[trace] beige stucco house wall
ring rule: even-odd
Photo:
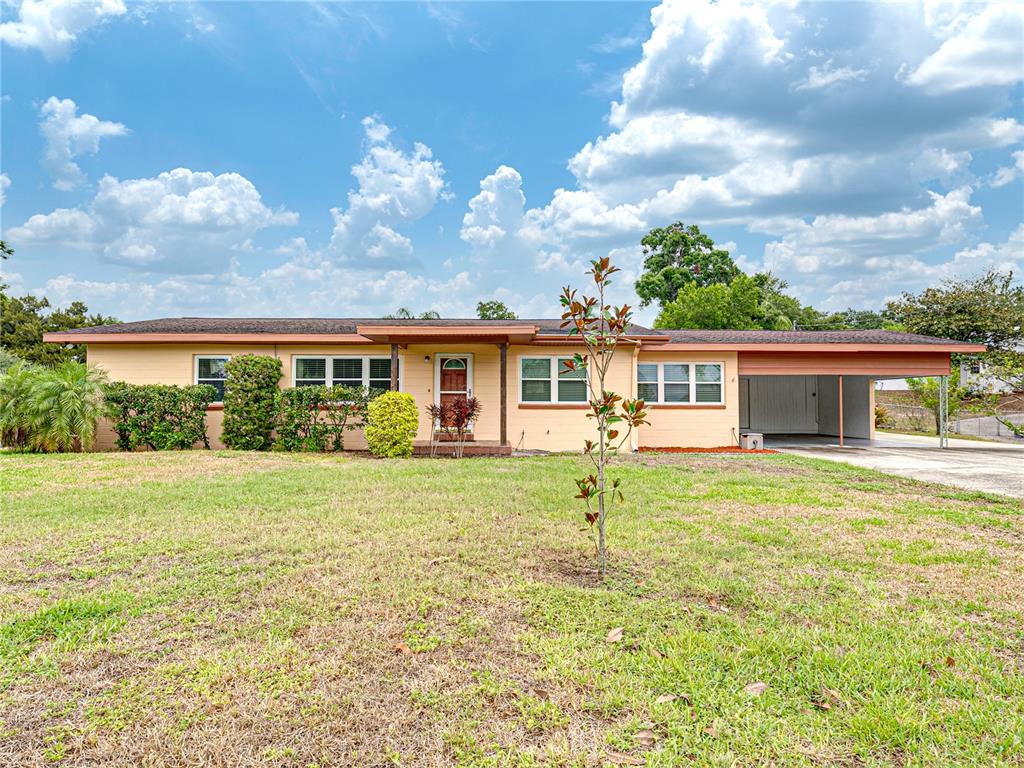
[[[723,362],[724,405],[650,406],[650,426],[642,427],[629,447],[697,446],[706,447],[733,445],[736,441],[737,416],[736,352],[710,354],[638,351],[636,344],[624,343],[615,353],[606,386],[625,397],[637,396],[636,362]],[[291,387],[295,357],[345,355],[389,357],[390,345],[357,346],[164,343],[156,344],[92,343],[87,346],[88,362],[105,370],[111,379],[138,384],[192,384],[195,380],[195,358],[202,355],[266,354],[282,361],[281,387]],[[519,374],[522,357],[569,356],[581,348],[564,344],[548,346],[511,344],[507,354],[507,440],[514,450],[578,451],[585,440],[593,437],[593,420],[586,418],[586,404],[521,403]],[[411,344],[400,350],[400,389],[413,395],[421,415],[417,440],[429,441],[432,429],[424,410],[435,398],[438,356],[459,354],[471,357],[471,392],[483,403],[483,412],[474,430],[477,440],[498,440],[500,408],[500,350],[496,344]],[[220,441],[222,411],[214,407],[206,414],[211,447],[223,447]],[[101,425],[97,449],[110,450],[116,446],[116,436],[108,425]],[[346,448],[365,448],[365,440],[359,430],[346,434]]]

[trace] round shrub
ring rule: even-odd
[[[225,366],[224,417],[222,439],[227,447],[238,450],[264,450],[271,446],[271,438],[274,427],[278,384],[282,374],[280,360],[271,356],[249,354],[232,357]]]
[[[418,427],[418,410],[414,399],[409,393],[387,392],[372,400],[368,406],[368,421],[365,433],[369,449],[377,457],[407,457],[412,455],[414,438]]]

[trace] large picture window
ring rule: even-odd
[[[195,357],[195,375],[194,379],[196,384],[209,384],[218,391],[214,402],[222,404],[224,396],[224,387],[226,376],[224,368],[230,356],[222,355],[204,355]]]
[[[391,388],[391,357],[355,356],[298,356],[293,358],[293,386],[325,385],[330,386],[361,387],[369,389],[387,390]],[[398,374],[401,380],[401,361],[399,361]]]
[[[666,362],[662,363],[637,363],[637,396],[650,404],[676,404],[680,405],[699,404],[719,405],[724,403],[723,382],[723,363],[685,363]]]
[[[520,358],[520,403],[586,403],[588,399],[586,371],[582,369],[570,370],[564,363],[573,361],[571,357],[538,356]]]

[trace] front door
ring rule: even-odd
[[[439,400],[442,405],[455,399],[461,397],[465,398],[470,396],[468,371],[469,367],[468,357],[454,356],[444,356],[439,358],[440,372]]]

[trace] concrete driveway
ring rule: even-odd
[[[844,462],[914,479],[945,484],[962,488],[1024,498],[1024,445],[950,439],[948,449],[939,449],[937,438],[880,434],[877,440],[847,440],[845,448],[839,448],[836,438],[812,436],[765,437],[765,447],[804,456]]]

